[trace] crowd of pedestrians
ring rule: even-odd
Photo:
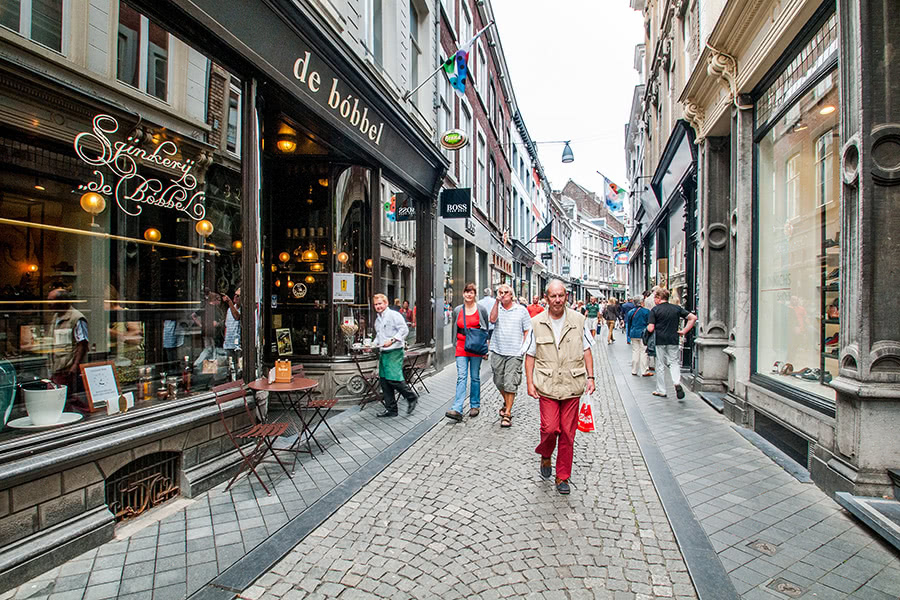
[[[516,298],[510,285],[501,283],[495,290],[486,287],[478,300],[476,284],[469,283],[464,287],[462,303],[453,309],[451,323],[455,324],[457,381],[453,406],[444,415],[455,423],[463,422],[467,398],[470,419],[481,414],[481,370],[483,359],[489,358],[493,381],[504,401],[499,410],[500,428],[512,427],[514,404],[524,370],[528,395],[540,402],[540,437],[535,452],[540,458],[539,473],[548,480],[553,474],[552,454],[556,451],[555,486],[559,494],[569,494],[576,432],[581,398],[595,391],[592,348],[602,319],[607,328],[607,344],[615,343],[615,331],[621,328],[632,350],[631,375],[656,377],[655,396],[666,397],[666,372],[670,374],[677,398],[686,396],[680,380],[680,338],[693,328],[697,316],[678,305],[669,304],[669,291],[660,286],[621,303],[615,298],[590,297],[586,302],[570,303],[564,282],[552,279],[541,296],[535,295],[529,304],[525,297]],[[396,311],[389,311],[386,297],[377,293],[373,299],[376,312],[376,345],[381,349],[379,368],[385,408],[378,417],[392,417],[398,414],[395,392],[407,399],[407,414],[414,412],[417,398],[403,380],[403,342],[408,334],[406,320]]]

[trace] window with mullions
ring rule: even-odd
[[[58,52],[62,52],[63,6],[63,0],[0,0],[0,24],[34,41]]]
[[[119,4],[119,20],[117,44],[117,78],[123,82],[164,101],[168,100],[168,69],[169,33],[124,2]]]

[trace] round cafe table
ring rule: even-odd
[[[267,377],[262,377],[248,383],[249,388],[258,392],[264,391],[277,396],[283,406],[289,406],[299,420],[298,435],[297,440],[291,445],[290,450],[299,451],[305,451],[298,448],[306,435],[307,452],[312,455],[311,442],[315,443],[319,450],[324,452],[323,448],[313,434],[324,419],[324,415],[320,414],[318,408],[310,407],[310,400],[312,392],[318,385],[318,381],[309,378],[293,376],[290,382],[269,382]],[[306,408],[314,408],[314,413],[309,419],[305,418],[302,411]],[[318,414],[320,419],[314,424],[314,417]]]

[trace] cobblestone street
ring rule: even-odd
[[[497,413],[501,399],[490,381],[489,368],[482,372],[482,415],[456,424],[443,420],[300,543],[270,571],[241,593],[242,598],[436,598],[606,598],[697,597],[612,379],[604,350],[595,357],[598,391],[595,395],[596,432],[576,435],[573,492],[566,498],[538,475],[538,457],[534,454],[539,425],[537,402],[524,394],[524,385],[515,406],[513,428],[501,430]]]

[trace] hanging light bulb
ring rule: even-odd
[[[151,227],[146,229],[143,235],[144,239],[150,242],[159,242],[161,238],[161,232],[155,228]]]
[[[46,190],[45,186],[42,185],[37,176],[35,178],[34,189],[38,190],[39,191],[44,191]]]
[[[293,288],[294,284],[294,282],[288,277],[286,284],[287,288],[289,289]]]
[[[290,254],[287,252],[282,251],[279,255],[279,260],[283,263],[287,263],[290,259]]]
[[[206,238],[210,236],[214,232],[214,227],[212,223],[208,219],[204,219],[197,222],[195,226],[195,230],[201,237]]]
[[[312,195],[312,186],[310,186],[309,189],[307,200],[306,199],[307,204],[312,205],[314,202]]]
[[[232,244],[233,249],[237,251],[241,250],[243,246],[242,241],[240,240],[234,240]]]
[[[106,206],[106,202],[103,196],[93,191],[90,191],[83,194],[80,199],[80,204],[83,210],[91,215],[91,227],[100,227],[95,222],[96,215],[102,213]]]
[[[365,264],[368,269],[371,269],[373,266],[373,259],[370,258],[365,261]]]
[[[305,280],[306,283],[311,284],[315,282],[315,278],[311,275],[307,275],[304,280]]]
[[[318,259],[318,254],[313,245],[310,241],[309,248],[302,253],[301,260],[304,262],[316,262]]]
[[[566,141],[563,151],[561,161],[563,163],[572,163],[574,160],[574,156],[569,141]]]

